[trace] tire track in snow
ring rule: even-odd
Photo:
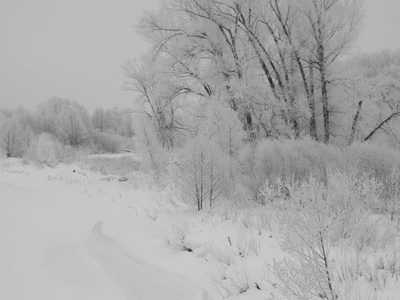
[[[134,294],[137,300],[204,300],[208,299],[207,293],[194,286],[192,286],[184,280],[150,264],[145,262],[128,251],[120,244],[115,240],[105,235],[102,231],[102,222],[98,222],[92,230],[93,234],[86,245],[88,247],[89,253],[113,280],[117,282]]]

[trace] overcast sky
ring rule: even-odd
[[[110,108],[115,107],[130,107],[134,94],[121,90],[123,79],[121,66],[128,58],[140,58],[148,46],[137,36],[133,27],[144,10],[157,7],[159,0],[0,0],[0,108],[14,108],[21,106],[31,109],[54,96],[75,100],[84,105],[91,111],[96,107]],[[400,49],[400,0],[366,0],[366,17],[364,29],[359,41],[359,50],[371,52],[383,49]]]

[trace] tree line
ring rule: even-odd
[[[128,139],[132,137],[134,133],[132,127],[132,116],[129,112],[118,109],[111,109],[105,110],[101,108],[96,108],[90,115],[86,108],[74,101],[55,97],[39,105],[34,113],[22,108],[12,110],[0,109],[0,147],[4,156],[9,157],[22,157],[37,140],[40,135],[45,134],[63,145],[77,148],[82,147],[91,147],[93,152],[109,152],[113,153],[121,151],[124,138]]]
[[[169,147],[177,143],[176,137],[182,133],[193,132],[193,119],[199,116],[203,104],[215,101],[221,102],[237,113],[250,139],[310,136],[314,140],[326,143],[350,144],[354,142],[375,139],[397,140],[398,97],[399,52],[386,52],[368,55],[351,53],[362,27],[364,13],[363,0],[268,0],[167,0],[155,11],[146,12],[137,26],[139,32],[153,47],[140,61],[128,61],[123,67],[126,77],[125,88],[137,92],[136,109],[152,118],[162,143]]]

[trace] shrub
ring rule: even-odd
[[[88,156],[80,160],[80,164],[82,168],[86,169],[106,175],[114,175],[125,176],[133,172],[138,170],[141,164],[137,160],[133,158],[128,155],[116,157],[104,157]]]
[[[394,166],[400,166],[400,153],[399,151],[389,147],[380,145],[365,143],[359,144],[354,144],[347,148],[345,148],[343,160],[347,166],[354,166],[361,172],[366,173],[370,173],[378,180],[383,182],[387,180],[392,174]]]
[[[186,147],[182,150],[180,160],[177,169],[176,183],[189,200],[197,205],[198,210],[203,209],[206,204],[211,208],[222,197],[229,191],[229,157],[223,153],[218,144],[213,141],[201,136],[198,136],[188,143]]]
[[[279,223],[281,246],[290,256],[282,261],[274,264],[272,268],[274,274],[280,283],[279,287],[284,295],[290,298],[309,299],[320,298],[333,300],[345,297],[349,286],[358,279],[360,273],[356,271],[361,263],[356,254],[366,246],[371,246],[376,243],[377,233],[370,230],[379,224],[371,219],[370,204],[376,202],[380,195],[380,184],[368,178],[360,178],[356,173],[348,174],[343,171],[328,169],[326,181],[310,176],[306,181],[286,185],[290,195],[285,198],[280,196],[279,191],[273,191],[268,183],[262,190],[262,195],[266,197],[265,202],[277,215]],[[357,258],[345,263],[346,269],[339,262],[344,259],[332,249],[342,241],[350,247],[345,255],[353,255]],[[271,199],[271,194],[276,196]]]
[[[355,173],[361,177],[368,174],[384,185],[392,196],[387,195],[386,200],[392,203],[397,191],[396,178],[400,164],[400,152],[384,146],[365,144],[355,144],[341,148],[331,145],[327,145],[307,139],[301,140],[262,140],[254,147],[247,145],[240,151],[235,174],[238,182],[247,189],[254,200],[261,201],[258,194],[261,187],[267,181],[271,183],[275,182],[277,178],[282,182],[302,182],[308,180],[310,175],[322,181],[327,181],[327,168],[336,168],[348,174]]]
[[[93,144],[94,144],[97,153],[120,153],[122,150],[122,138],[116,135],[100,132],[93,130],[91,133],[91,138]]]
[[[341,150],[337,148],[313,141],[308,139],[302,140],[263,140],[254,147],[248,145],[240,151],[236,169],[236,175],[240,183],[249,190],[254,200],[260,201],[258,194],[259,191],[266,181],[273,182],[278,178],[283,182],[288,180],[293,181],[304,181],[311,175],[317,178],[325,178],[327,167],[334,165],[340,165]]]
[[[22,130],[19,122],[16,117],[11,117],[13,118],[5,119],[0,125],[0,151],[7,157],[22,157],[25,151]]]
[[[61,151],[62,147],[61,142],[51,135],[46,133],[43,133],[38,136],[37,140],[32,143],[27,152],[26,157],[30,160],[50,167],[54,167],[59,161],[59,157],[56,155]]]
[[[153,177],[157,184],[161,183],[163,178],[166,173],[170,158],[169,157],[168,152],[164,149],[157,136],[157,133],[149,119],[143,117],[137,119],[135,125],[135,129],[136,135],[134,139],[137,151],[144,154],[144,159],[142,165],[144,171],[150,171]]]

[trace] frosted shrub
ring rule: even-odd
[[[256,153],[256,149],[250,145],[246,145],[239,153],[238,163],[236,167],[236,176],[241,185],[243,185],[250,193],[251,198],[258,201],[259,190],[265,182],[266,178],[259,172],[259,168],[257,166],[257,162],[255,158]]]
[[[285,199],[276,197],[271,201],[271,195],[276,196],[268,183],[260,193],[267,198],[265,202],[275,212],[280,223],[279,232],[282,249],[289,254],[289,258],[275,263],[272,267],[273,272],[277,279],[282,293],[289,298],[304,299],[316,299],[320,298],[334,300],[345,296],[353,281],[357,280],[357,276],[349,274],[343,274],[343,269],[337,263],[341,258],[335,255],[334,247],[341,241],[346,240],[355,254],[373,240],[362,239],[371,228],[365,226],[366,218],[370,213],[368,209],[369,203],[373,203],[379,198],[379,187],[374,186],[373,180],[369,182],[371,186],[360,186],[360,180],[354,173],[350,175],[340,171],[328,169],[326,180],[319,180],[312,176],[306,181],[296,184],[286,185],[290,195]],[[352,260],[353,266],[347,265],[347,270],[354,270],[358,268],[359,260]],[[347,281],[342,280],[347,277]]]
[[[149,119],[142,117],[144,118],[138,118],[135,125],[135,129],[136,135],[134,140],[136,148],[139,152],[143,153],[145,158],[142,164],[143,169],[146,171],[150,171],[156,183],[160,183],[162,179],[166,173],[169,162],[169,156],[167,152],[163,147],[159,140],[158,141],[157,133]]]
[[[116,157],[84,157],[80,159],[80,164],[84,169],[88,169],[106,175],[114,175],[125,176],[133,172],[138,170],[141,164],[135,159],[128,155],[124,156]]]
[[[118,153],[122,151],[122,138],[118,136],[115,134],[110,134],[96,131],[92,131],[91,134],[91,139],[98,153]]]
[[[193,223],[189,221],[191,220],[185,219],[181,219],[172,223],[168,232],[165,232],[165,242],[170,246],[176,249],[184,251],[192,252],[193,250],[187,245],[186,244],[186,239],[189,235],[191,232],[192,227],[193,229]]]
[[[26,157],[29,159],[38,163],[52,167],[54,167],[59,161],[57,154],[62,147],[61,143],[54,137],[46,133],[43,133],[38,136],[37,140],[33,142],[28,150]]]
[[[382,195],[382,199],[378,208],[379,212],[388,215],[391,221],[393,221],[395,226],[397,230],[400,230],[400,164],[398,164],[393,166],[392,170],[386,174],[382,180],[382,183],[384,187]]]
[[[248,145],[242,148],[239,154],[237,167],[235,173],[239,183],[246,188],[253,198],[261,203],[258,192],[267,180],[272,183],[278,178],[284,183],[289,181],[302,182],[308,179],[310,175],[322,181],[327,181],[327,168],[335,168],[352,175],[368,180],[365,174],[382,184],[388,192],[381,200],[385,200],[381,208],[389,212],[395,213],[398,208],[393,207],[399,189],[397,185],[399,181],[400,151],[383,146],[366,144],[355,144],[341,148],[331,145],[327,145],[307,139],[300,140],[263,140],[253,147]]]
[[[373,144],[364,143],[362,144],[354,144],[347,148],[344,154],[344,159],[348,166],[355,166],[360,172],[369,173],[373,175],[377,180],[382,181],[385,177],[391,173],[393,166],[400,165],[400,153],[398,150],[392,149],[386,146],[379,145]]]
[[[333,146],[329,146],[307,139],[302,140],[264,140],[254,147],[246,146],[240,151],[236,173],[240,183],[248,189],[253,198],[260,202],[259,195],[259,191],[266,181],[273,182],[278,178],[283,182],[288,180],[301,181],[307,180],[310,175],[321,179],[326,178],[326,171],[329,166],[339,166],[341,161],[341,151],[337,148]]]
[[[229,188],[229,162],[221,150],[218,144],[202,136],[198,136],[188,143],[181,153],[181,158],[176,170],[176,182],[178,186],[189,201],[197,205],[198,210],[203,209],[206,205],[211,208],[215,205],[217,201],[227,193]]]
[[[11,117],[13,118],[5,119],[0,125],[0,151],[7,157],[22,157],[24,153],[25,149],[24,145],[23,134],[20,123],[16,117]]]
[[[219,145],[222,152],[231,157],[236,156],[239,150],[243,145],[244,141],[246,138],[246,133],[243,128],[243,126],[235,111],[219,102],[215,101],[210,103],[205,115],[204,121],[199,125],[199,135],[207,138]]]

